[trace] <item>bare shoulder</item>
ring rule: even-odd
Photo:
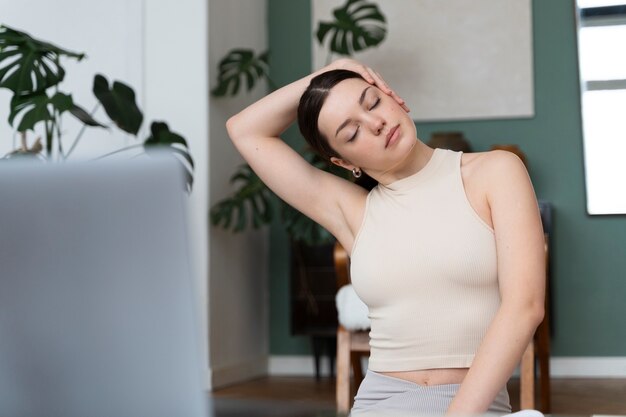
[[[524,167],[522,160],[514,153],[509,151],[497,149],[498,150],[493,150],[481,152],[464,153],[462,159],[462,166],[469,168],[474,171],[484,172],[485,170],[500,169],[508,167],[513,168],[516,166],[520,167]]]
[[[526,168],[523,162],[515,153],[504,150],[493,150],[489,151],[463,154],[462,165],[464,171],[464,175],[473,178],[476,182],[484,185],[487,196],[499,188],[509,186],[520,186],[530,181]]]
[[[485,161],[492,166],[509,167],[511,168],[516,167],[521,167],[525,170],[523,161],[514,153],[506,150],[497,149],[485,152],[481,152],[484,156]]]

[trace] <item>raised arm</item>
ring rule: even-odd
[[[238,151],[267,186],[286,202],[320,224],[336,237],[349,251],[353,241],[353,234],[358,226],[358,211],[365,199],[366,191],[352,183],[336,176],[315,168],[278,137],[296,120],[297,107],[301,96],[309,84],[311,79],[320,73],[334,69],[348,69],[359,73],[369,82],[376,85],[389,94],[393,93],[376,72],[353,60],[341,59],[266,96],[230,118],[226,124],[228,133]]]

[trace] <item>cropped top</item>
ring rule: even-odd
[[[351,278],[354,289],[368,307],[371,324],[369,369],[380,372],[469,367],[480,344],[501,303],[498,281],[495,235],[493,229],[479,217],[467,199],[461,175],[461,160],[462,152],[436,148],[427,164],[418,172],[385,186],[380,184],[367,195],[364,219],[356,237],[351,255]]]

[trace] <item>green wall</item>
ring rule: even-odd
[[[433,131],[462,130],[476,151],[488,150],[492,144],[516,143],[528,156],[530,173],[538,198],[551,201],[553,208],[553,229],[551,255],[552,275],[551,279],[553,332],[552,349],[553,356],[626,356],[626,329],[623,324],[626,314],[626,258],[623,247],[626,243],[626,219],[622,216],[587,216],[586,211],[579,86],[577,62],[575,13],[572,0],[533,0],[533,24],[535,117],[527,119],[434,123],[418,123],[417,128],[420,139],[428,141]],[[271,53],[272,79],[280,86],[308,74],[311,67],[310,37],[312,33],[309,0],[269,0],[269,42]],[[306,354],[310,352],[308,338],[289,336],[289,302],[288,253],[286,236],[279,226],[271,229],[270,274],[271,329],[270,352],[275,355]],[[297,128],[292,127],[285,136],[290,144],[299,148],[304,142],[298,137]]]

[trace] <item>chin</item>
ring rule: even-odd
[[[411,151],[417,143],[417,138],[407,135],[407,136],[399,138],[399,142],[397,143],[397,147],[400,151],[407,152],[407,153]]]

